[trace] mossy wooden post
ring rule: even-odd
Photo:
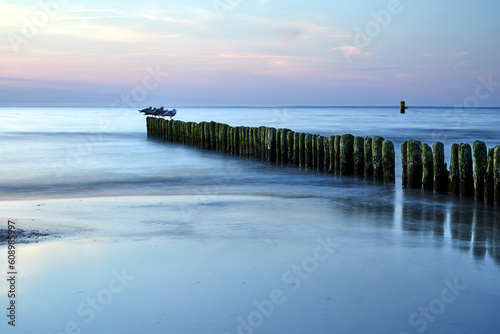
[[[490,148],[488,151],[487,162],[487,167],[484,180],[484,201],[488,203],[494,203],[494,148]]]
[[[299,167],[304,168],[306,168],[306,153],[305,155],[306,149],[306,145],[305,140],[306,134],[304,133],[300,133],[299,136]]]
[[[281,132],[284,130],[281,128],[276,130],[276,153],[275,151],[276,158],[276,163],[278,166],[281,162],[281,150],[280,152],[281,146],[281,138],[282,140]]]
[[[329,153],[329,157],[330,161],[328,171],[331,174],[335,174],[335,136],[330,136],[328,139]]]
[[[255,160],[258,158],[257,153],[258,140],[257,139],[257,130],[259,130],[255,127],[251,127],[251,151],[251,158]]]
[[[288,142],[287,137],[288,133],[292,130],[286,129],[282,129],[281,133],[280,134],[280,156],[281,154],[280,161],[281,165],[287,165],[288,163]]]
[[[495,146],[495,148],[493,152],[493,164],[494,190],[494,203],[496,204],[500,204],[500,146]]]
[[[259,127],[259,141],[260,153],[260,157],[261,161],[267,162],[268,161],[268,157],[266,141],[268,130],[268,128],[264,126],[260,126],[262,127]]]
[[[275,128],[271,127],[272,128],[267,128],[266,144],[267,156],[267,162],[271,163],[275,163],[276,161],[276,138],[277,138],[276,134],[277,130]]]
[[[457,195],[459,194],[460,187],[459,180],[459,145],[453,144],[451,148],[450,168],[449,172],[448,185],[448,191],[450,194]]]
[[[300,148],[300,133],[295,132],[294,135],[294,146],[293,161],[293,165],[299,167]]]
[[[330,165],[331,161],[330,157],[329,138],[327,137],[322,137],[323,139],[324,156],[323,169],[325,173],[328,173],[330,169]]]
[[[229,127],[229,125],[227,124],[222,124],[222,134],[221,132],[222,138],[221,146],[223,154],[224,153],[229,153],[228,148]]]
[[[293,131],[289,131],[286,136],[287,142],[287,160],[289,165],[293,165],[294,163],[294,142],[295,132]]]
[[[364,170],[365,166],[364,161],[365,161],[364,150],[364,138],[362,137],[356,137],[355,136],[353,145],[354,147],[354,175],[364,175]]]
[[[474,165],[474,193],[475,199],[480,201],[484,201],[485,188],[484,183],[485,176],[486,172],[488,151],[485,143],[481,141],[475,141],[473,145]]]
[[[206,146],[207,148],[212,150],[216,150],[216,144],[217,140],[216,135],[216,125],[217,123],[213,121],[210,121],[209,124],[209,135],[210,139]]]
[[[228,129],[228,151],[227,153],[231,155],[235,155],[235,151],[234,138],[235,128],[231,126]]]
[[[364,138],[364,174],[365,178],[369,178],[373,177],[373,167],[372,146],[372,138],[368,136]]]
[[[340,175],[352,175],[354,172],[354,136],[350,134],[345,134],[341,136],[340,143]]]
[[[325,151],[324,146],[324,137],[320,135],[316,135],[316,169],[320,172],[324,170],[324,155]]]
[[[394,144],[388,140],[384,140],[382,146],[382,154],[383,176],[384,182],[391,183],[395,182],[395,151]]]
[[[422,188],[422,175],[423,171],[422,164],[422,147],[421,142],[412,139],[407,142],[407,158],[408,178],[408,182],[407,184],[408,188]]]
[[[372,140],[372,151],[373,171],[374,179],[377,180],[382,180],[383,178],[382,152],[382,146],[384,139],[383,137],[375,136]]]
[[[208,122],[203,122],[203,134],[204,138],[203,141],[204,145],[203,148],[207,149],[211,149],[211,142],[213,135],[210,130],[210,123]],[[218,134],[219,128],[218,123],[216,123],[215,128],[215,130]],[[215,149],[215,148],[216,147],[212,148]]]
[[[460,197],[470,197],[474,196],[474,188],[473,167],[472,150],[470,144],[460,144],[459,149],[459,168],[460,190]]]
[[[313,135],[309,134],[306,134],[305,137],[305,167],[309,169],[312,167],[312,149]]]
[[[336,135],[334,138],[334,168],[335,174],[340,174],[340,164],[341,166],[340,157],[340,145],[341,137],[340,135]]]
[[[447,164],[445,163],[444,144],[438,141],[433,144],[433,167],[434,177],[433,175],[434,182],[434,186],[433,188],[434,192],[447,192],[448,186],[448,177]]]
[[[422,181],[424,190],[434,190],[434,183],[433,160],[433,155],[432,148],[428,144],[424,143],[422,146],[423,169],[423,179]]]
[[[241,155],[241,145],[240,141],[241,131],[241,127],[237,126],[239,127],[235,127],[234,136],[234,147],[236,157]]]
[[[317,160],[316,153],[317,148],[316,145],[316,135],[312,134],[311,154],[311,164],[309,167],[312,169],[316,169],[316,158]]]
[[[402,170],[402,185],[404,189],[408,186],[408,158],[407,153],[408,141],[404,141],[401,145],[401,150]]]

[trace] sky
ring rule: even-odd
[[[163,105],[167,107],[200,106],[398,106],[401,99],[414,106],[500,107],[500,19],[500,0],[327,0],[323,1],[273,0],[197,0],[185,1],[145,0],[141,1],[119,0],[44,0],[38,1],[0,0],[0,106],[135,106]]]

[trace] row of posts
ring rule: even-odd
[[[434,143],[432,147],[415,140],[410,140],[402,143],[401,147],[403,171],[403,186],[410,188],[421,188],[438,192],[446,192],[463,197],[471,197],[484,202],[500,204],[500,146],[488,149],[483,141],[475,141],[472,148],[469,144],[452,144],[449,171],[445,162],[444,147],[443,143],[439,142]]]
[[[288,129],[278,129],[271,127],[247,127],[243,126],[233,127],[226,124],[211,122],[186,122],[175,120],[166,120],[159,118],[147,117],[147,128],[148,136],[162,139],[166,141],[186,144],[204,149],[216,151],[269,163],[274,163],[284,166],[292,166],[331,174],[344,175],[355,175],[391,183],[395,181],[395,151],[393,143],[381,137],[355,137],[349,134],[326,137],[312,134],[295,132]]]

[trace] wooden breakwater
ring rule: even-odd
[[[252,127],[240,126],[234,127],[227,124],[213,122],[188,122],[147,117],[147,130],[148,136],[171,142],[180,143],[196,147],[283,166],[291,166],[336,175],[354,175],[390,183],[395,182],[395,148],[392,142],[381,137],[355,137],[351,134],[324,136],[271,127]],[[432,147],[412,139],[401,144],[402,171],[402,187],[421,188],[438,192],[446,192],[464,197],[473,197],[484,202],[500,204],[500,145],[488,150],[483,142],[476,141],[472,149],[469,144],[454,144],[451,151],[450,170],[445,162],[444,145],[440,142],[434,143]]]
[[[248,127],[242,126],[234,127],[224,124],[213,122],[202,122],[198,123],[147,117],[147,128],[148,136],[161,139],[167,141],[191,145],[196,147],[283,166],[292,166],[330,174],[345,175],[356,175],[388,182],[395,182],[395,151],[393,143],[381,137],[358,137],[348,134],[327,137],[306,133],[295,132],[288,129],[278,129],[271,127]]]
[[[421,188],[438,192],[445,192],[463,197],[473,197],[477,200],[489,203],[500,204],[500,146],[488,149],[483,141],[475,141],[472,147],[467,143],[452,144],[449,171],[445,159],[444,144],[440,142],[433,143],[432,147],[415,140],[410,140],[402,143],[401,148],[401,154],[403,169],[403,187],[414,188]]]

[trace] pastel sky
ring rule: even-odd
[[[289,0],[145,0],[141,1],[119,0],[44,0],[38,1],[6,0],[0,2],[0,105],[128,106],[164,105],[168,107],[193,106],[337,106],[398,105],[401,99],[414,106],[500,106],[500,0],[327,0],[323,1]]]

